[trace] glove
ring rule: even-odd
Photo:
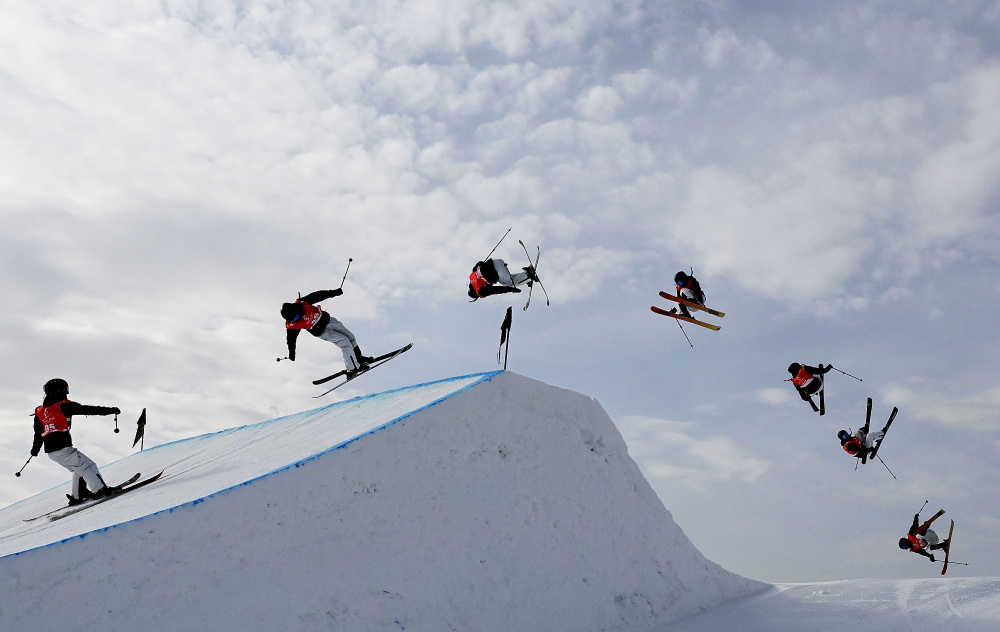
[[[111,410],[114,415],[119,415],[121,412],[119,408],[117,407],[113,407]]]
[[[932,554],[928,557],[930,557],[930,560],[932,563],[935,562],[935,558],[933,554]]]
[[[335,297],[343,295],[343,291],[341,287],[336,289],[332,290],[332,296]]]
[[[32,450],[30,453],[31,457],[35,457],[38,456],[39,452],[38,450]]]

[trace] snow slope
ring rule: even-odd
[[[361,398],[286,417],[148,449],[102,469],[110,481],[165,469],[163,478],[148,487],[56,522],[22,520],[64,503],[63,488],[51,490],[0,511],[0,630],[27,630],[110,630],[643,630],[764,589],[766,585],[731,574],[703,557],[680,530],[634,464],[617,429],[596,400],[505,372],[455,378]]]
[[[995,632],[1000,629],[1000,577],[977,577],[977,578],[889,580],[870,579],[820,583],[779,585],[758,595],[726,604],[698,615],[657,628],[653,632],[716,632],[724,630],[739,630],[743,632],[840,632],[844,630],[879,632]]]

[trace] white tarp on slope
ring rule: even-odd
[[[0,511],[0,540],[6,553],[36,547],[64,536],[69,540],[0,559],[0,629],[169,630],[642,630],[767,587],[732,574],[704,558],[679,529],[634,464],[617,429],[595,400],[503,371],[443,381],[346,402],[266,423],[170,444],[130,457],[105,469],[113,478],[165,468],[164,481],[64,520],[37,527],[20,519],[59,502],[59,489]],[[132,521],[81,537],[68,537],[123,520]]]

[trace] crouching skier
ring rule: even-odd
[[[295,361],[296,341],[300,331],[304,329],[314,336],[335,344],[341,349],[346,369],[351,373],[364,369],[374,359],[362,354],[354,335],[338,320],[314,304],[327,299],[343,295],[343,290],[338,288],[333,290],[321,290],[310,293],[292,303],[284,303],[281,308],[281,315],[285,319],[287,348],[289,352],[288,360]]]
[[[43,388],[45,395],[42,405],[36,408],[34,415],[34,439],[30,455],[37,456],[42,446],[50,459],[72,472],[71,493],[67,495],[71,507],[91,498],[99,498],[109,494],[116,489],[106,485],[96,464],[88,457],[73,446],[70,431],[73,415],[120,415],[120,408],[78,404],[68,399],[69,386],[65,380],[57,378],[47,381]]]

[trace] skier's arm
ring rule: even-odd
[[[289,354],[287,358],[291,361],[295,361],[296,340],[301,330],[297,329],[286,329],[286,342]]]
[[[43,426],[39,419],[35,416],[33,424],[34,430],[34,435],[33,442],[30,454],[33,456],[37,456],[42,446],[43,442],[42,431],[43,433]]]
[[[934,561],[934,556],[923,549],[918,549],[911,552],[917,553],[924,556],[928,558],[933,562]]]
[[[486,297],[492,295],[512,292],[517,293],[522,292],[519,288],[508,286],[494,286],[488,285],[480,289],[478,293],[480,297]]]
[[[919,527],[919,513],[915,514],[913,522],[908,532],[908,535],[916,535]]]
[[[76,402],[70,401],[62,404],[60,408],[65,416],[69,417],[77,415],[98,415],[103,416],[115,414],[120,414],[120,409],[117,407],[111,407],[87,405],[80,404]]]
[[[803,401],[811,402],[812,401],[809,395],[802,388],[797,385],[793,383],[793,385]]]
[[[315,304],[326,299],[339,296],[343,294],[343,290],[338,288],[339,289],[327,290],[320,290],[312,292],[301,298],[301,301],[312,304]]]

